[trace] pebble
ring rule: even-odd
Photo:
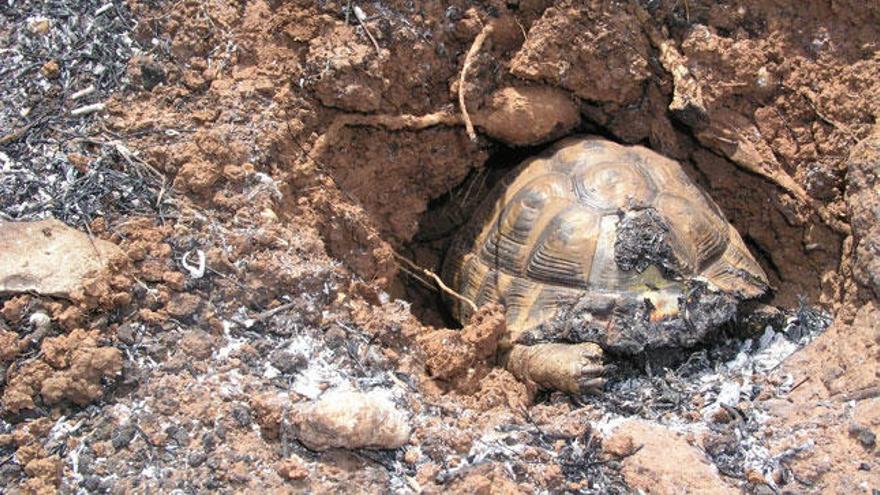
[[[389,400],[380,393],[340,392],[328,392],[318,400],[297,406],[293,417],[294,433],[301,442],[313,450],[325,450],[331,448],[345,448],[392,449],[400,447],[408,443],[411,432],[406,415]]]
[[[233,406],[231,414],[233,418],[239,426],[244,427],[250,426],[252,422],[252,418],[251,413],[248,407],[242,404],[238,404]]]
[[[203,452],[193,452],[188,455],[187,460],[188,465],[192,467],[197,467],[203,463],[204,463],[208,456]]]
[[[876,444],[876,434],[869,429],[856,423],[852,423],[849,428],[849,432],[850,436],[856,439],[861,445],[867,449],[872,449]]]
[[[310,474],[303,464],[302,460],[295,456],[283,460],[278,463],[276,469],[279,475],[285,479],[293,481],[305,479]]]
[[[111,441],[112,446],[117,450],[127,447],[134,437],[137,431],[134,425],[128,424],[118,429],[112,436]]]
[[[121,342],[125,344],[130,345],[135,343],[135,336],[134,331],[131,324],[125,323],[118,328],[117,333],[117,337]]]
[[[143,86],[147,91],[151,91],[156,86],[165,82],[166,77],[165,72],[161,65],[149,59],[141,60],[140,66]]]
[[[603,443],[603,451],[604,453],[616,458],[622,458],[630,455],[635,452],[636,447],[632,436],[623,433],[621,434],[615,434],[605,441]]]
[[[49,60],[41,67],[41,71],[44,76],[48,79],[55,79],[59,77],[60,73],[60,67],[57,61],[53,60]]]

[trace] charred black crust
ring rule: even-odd
[[[680,298],[678,315],[654,321],[650,318],[653,308],[650,300],[616,295],[585,294],[571,307],[563,311],[553,320],[523,333],[518,342],[528,345],[544,342],[594,342],[606,350],[616,354],[635,355],[654,349],[691,347],[706,339],[725,324],[735,320],[739,299],[732,295],[710,290],[705,283],[698,281],[686,281],[684,295]]]
[[[617,226],[616,238],[614,247],[615,261],[619,269],[623,271],[635,271],[640,273],[652,264],[657,266],[669,278],[676,278],[681,272],[681,268],[669,241],[670,229],[661,216],[655,209],[651,207],[637,210],[632,210],[623,216]]]

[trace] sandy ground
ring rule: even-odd
[[[9,493],[262,491],[528,493],[876,493],[880,486],[876,433],[880,430],[880,127],[880,7],[855,1],[482,2],[189,1],[102,3],[25,2],[0,8],[2,112],[0,116],[0,210],[5,220],[36,220],[50,215],[91,237],[119,247],[106,269],[62,296],[7,292],[0,296],[0,403],[0,486]],[[491,181],[548,142],[572,133],[596,133],[623,143],[642,144],[677,160],[720,206],[769,276],[775,291],[771,301],[787,315],[772,329],[727,335],[680,355],[623,362],[601,398],[536,391],[494,364],[503,319],[498,308],[486,308],[464,330],[451,320],[435,284],[398,257],[438,272],[448,239]],[[362,432],[315,437],[323,414],[301,406],[352,390],[370,394]],[[468,137],[459,108],[460,92],[475,125],[475,140]]]

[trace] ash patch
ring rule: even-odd
[[[768,431],[774,427],[765,411],[767,401],[780,401],[800,385],[791,374],[777,375],[773,373],[783,361],[825,331],[832,321],[830,315],[802,303],[797,310],[787,312],[784,326],[778,329],[767,326],[761,334],[745,340],[731,339],[695,351],[682,363],[675,366],[658,366],[658,357],[649,355],[641,365],[630,362],[619,362],[617,375],[610,378],[602,397],[587,396],[583,400],[604,409],[607,415],[595,427],[601,430],[629,417],[635,416],[660,423],[674,430],[691,433],[702,438],[702,448],[723,475],[741,480],[743,487],[757,488],[750,480],[762,479],[773,494],[791,488],[794,477],[788,465],[801,454],[814,448],[810,439],[777,454],[772,454],[766,443]]]
[[[524,423],[504,423],[483,433],[474,443],[460,465],[440,471],[433,480],[439,485],[453,487],[454,481],[495,463],[503,465],[514,481],[525,486],[534,483],[535,473],[530,471],[528,464],[536,464],[536,458],[559,467],[566,484],[566,493],[587,494],[610,494],[614,495],[634,493],[620,472],[619,462],[601,457],[603,452],[601,442],[589,426],[582,434],[570,436],[545,425],[539,425],[532,421]]]
[[[114,214],[161,214],[163,182],[160,174],[120,143],[125,137],[98,130],[103,102],[116,90],[129,84],[126,70],[129,59],[141,50],[130,35],[136,24],[125,5],[89,0],[80,2],[16,2],[14,7],[3,8],[0,18],[0,32],[4,33],[0,48],[0,162],[0,216],[9,220],[37,220],[51,215],[70,225],[81,227],[96,217]]]
[[[572,306],[562,311],[551,321],[524,333],[520,341],[527,345],[543,342],[595,342],[606,350],[617,354],[636,355],[649,351],[691,347],[707,339],[735,317],[738,300],[733,296],[711,291],[703,282],[689,281],[685,284],[686,292],[679,300],[679,315],[653,322],[650,317],[654,308],[649,300],[631,297],[611,296],[587,293]]]
[[[136,24],[124,3],[113,4],[92,0],[69,2],[55,0],[44,2],[33,1],[15,2],[15,8],[4,7],[0,21],[0,32],[4,33],[0,62],[0,92],[4,104],[0,111],[0,127],[8,131],[15,129],[25,130],[15,135],[7,134],[0,143],[10,147],[11,155],[17,159],[28,152],[30,146],[42,144],[43,138],[56,136],[66,130],[80,130],[94,118],[94,113],[70,114],[77,108],[102,101],[119,86],[127,82],[125,74],[127,63],[138,47],[129,35]]]
[[[52,216],[70,225],[81,227],[97,217],[119,216],[124,214],[163,215],[170,207],[170,195],[163,195],[163,181],[160,175],[138,160],[126,149],[117,143],[109,143],[99,151],[100,156],[92,159],[86,168],[76,168],[65,153],[36,154],[21,161],[15,161],[0,151],[0,216],[10,220],[24,221],[37,220]]]
[[[654,208],[627,211],[618,224],[617,231],[617,236],[614,247],[616,264],[622,271],[629,271],[634,270],[640,273],[653,263],[668,275],[679,275],[680,267],[668,240],[669,228]]]

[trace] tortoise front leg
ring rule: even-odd
[[[533,345],[514,345],[504,359],[506,368],[520,380],[533,382],[543,389],[555,389],[575,394],[584,393],[600,393],[605,381],[602,377],[607,368],[603,364],[603,352],[598,345],[591,343],[569,344],[546,343]]]

